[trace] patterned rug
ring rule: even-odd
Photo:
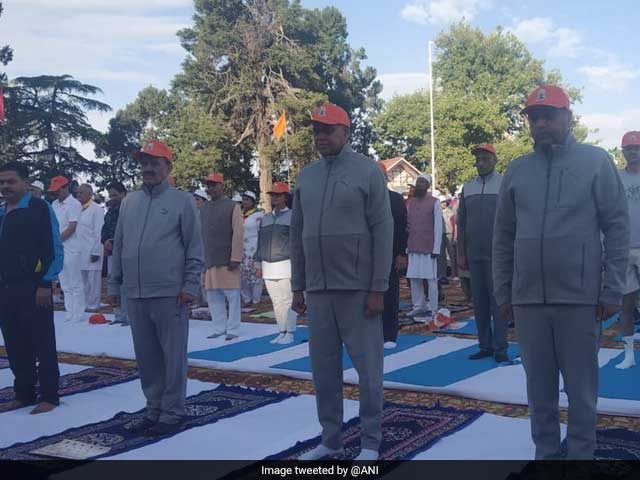
[[[112,448],[109,452],[103,456],[112,456],[155,443],[192,428],[214,423],[222,419],[229,418],[295,396],[294,394],[251,389],[242,387],[220,385],[215,389],[203,392],[187,398],[186,407],[186,415],[179,431],[170,435],[154,437],[147,437],[130,433],[127,428],[141,421],[144,416],[144,409],[134,413],[119,412],[112,419],[67,430],[51,436],[45,436],[30,442],[20,443],[4,449],[0,449],[0,460],[40,460],[44,458],[30,453],[33,450],[68,439]]]
[[[640,460],[640,433],[634,431],[623,429],[603,429],[597,431],[597,445],[595,455],[596,459],[603,460]]]
[[[438,405],[431,407],[391,403],[387,402],[384,406],[382,427],[383,431],[383,441],[380,448],[380,460],[407,460],[426,450],[443,438],[452,434],[468,426],[484,413],[479,410],[463,410],[442,407]],[[360,453],[360,427],[359,416],[347,422],[343,427],[344,437],[344,454],[332,458],[336,460],[349,460],[354,458]],[[294,460],[319,445],[322,438],[319,436],[300,443],[282,452],[266,458],[265,460]]]
[[[107,387],[131,381],[138,378],[137,370],[108,367],[96,367],[86,369],[81,371],[61,376],[59,386],[59,395],[62,397]],[[0,413],[11,410],[9,404],[14,398],[13,386],[0,389]]]

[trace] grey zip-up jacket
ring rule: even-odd
[[[531,153],[514,160],[509,166],[502,183],[495,220],[493,248],[493,269],[495,297],[498,305],[559,304],[595,305],[600,303],[621,304],[626,274],[629,244],[629,221],[624,190],[613,162],[605,151],[593,146],[577,143],[570,134],[565,144],[554,146],[548,154],[538,147]],[[602,256],[601,231],[604,236],[604,260],[605,274],[602,282]]]
[[[468,262],[474,262],[491,261],[492,253],[493,230],[498,196],[503,176],[495,171],[488,175],[475,177],[464,184],[457,213],[457,225],[459,234],[462,238]]]
[[[201,275],[204,269],[200,221],[194,198],[191,194],[170,187],[164,182],[152,188],[145,186],[140,190],[127,195],[122,201],[113,245],[113,269],[109,275],[108,290],[110,295],[119,295],[121,285],[125,288],[128,298],[152,298],[177,296],[182,292],[197,296],[201,290]]]
[[[385,180],[377,164],[366,156],[356,153],[347,144],[337,156],[324,157],[306,166],[299,174],[296,184],[290,234],[292,270],[292,291],[352,290],[383,292],[387,291],[392,259],[393,235],[393,219]]]
[[[286,208],[277,213],[273,211],[263,216],[258,234],[258,245],[254,259],[257,261],[263,261],[271,263],[278,262],[290,259],[290,229],[292,213],[290,209]]]

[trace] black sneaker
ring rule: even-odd
[[[493,353],[488,351],[481,350],[471,355],[469,355],[468,359],[471,360],[477,360],[493,356]]]
[[[173,434],[177,432],[181,429],[181,422],[175,423],[170,423],[158,422],[153,426],[145,431],[143,435],[150,437],[153,436],[162,436],[169,435]]]
[[[502,352],[498,353],[497,352],[494,356],[495,361],[498,363],[505,363],[510,361],[510,360],[506,353]]]
[[[125,429],[129,432],[136,434],[145,434],[146,431],[151,428],[157,424],[158,422],[146,417],[139,422]]]

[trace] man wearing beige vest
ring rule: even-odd
[[[243,251],[244,220],[240,206],[224,195],[223,190],[224,176],[219,173],[212,173],[205,180],[211,201],[204,204],[200,210],[202,227],[202,233],[205,256],[205,287],[213,325],[213,333],[207,338],[217,338],[225,335],[226,341],[238,339],[241,321],[240,267]],[[228,302],[228,314],[225,301]]]

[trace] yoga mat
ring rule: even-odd
[[[266,311],[268,312],[264,312],[257,314],[250,315],[252,316],[250,317],[256,318],[275,319],[275,312],[273,311]]]
[[[442,439],[463,429],[479,418],[484,412],[477,410],[463,410],[438,406],[430,407],[386,402],[384,406],[382,422],[383,439],[379,449],[380,460],[408,460],[423,452]],[[328,457],[337,460],[350,460],[356,457],[360,452],[360,439],[361,435],[360,418],[356,417],[343,425],[344,453],[338,456]],[[265,460],[295,460],[303,454],[311,450],[320,444],[321,436],[316,437],[299,443],[284,451],[266,458]]]
[[[137,370],[131,369],[124,369],[108,367],[95,367],[60,376],[59,387],[58,391],[60,397],[63,397],[107,387],[134,380],[138,378]],[[12,410],[8,405],[15,397],[13,387],[7,387],[0,390],[0,413]]]
[[[640,384],[638,371],[640,363],[640,352],[636,351],[635,356],[637,366],[629,369],[623,370],[614,367],[624,359],[624,352],[613,358],[604,366],[600,368],[599,397],[632,400],[640,400]]]
[[[273,344],[269,343],[279,335],[277,334],[254,338],[214,348],[189,353],[188,358],[222,362],[232,362],[249,357],[264,355],[296,346],[308,341],[308,328],[304,327],[298,327],[294,335],[294,342],[287,345]]]
[[[189,429],[214,423],[295,396],[294,394],[252,389],[243,387],[221,385],[215,389],[202,392],[186,399],[186,414],[179,430],[173,434],[154,437],[146,437],[140,434],[132,434],[127,428],[139,423],[144,417],[144,409],[134,413],[121,412],[108,420],[70,429],[54,435],[47,436],[31,441],[17,444],[0,450],[0,459],[15,460],[40,460],[44,458],[30,453],[33,450],[67,439],[110,447],[110,451],[102,456],[111,456],[149,445],[174,436]],[[51,463],[56,470],[69,468],[65,461]]]
[[[457,321],[457,323],[464,323],[464,326],[458,329],[450,328],[446,328],[437,330],[434,332],[440,333],[457,334],[478,335],[477,326],[474,318],[473,317],[469,318],[463,319]]]
[[[9,365],[8,358],[4,356],[0,356],[0,369],[9,368]]]
[[[393,349],[384,349],[384,356],[395,354],[429,341],[436,339],[436,336],[408,335],[399,335],[397,341],[397,347]],[[307,356],[271,366],[272,368],[308,372],[312,372],[311,365],[311,360],[309,356]],[[343,347],[343,356],[342,360],[343,366],[343,370],[347,370],[354,367],[345,347]]]
[[[385,374],[384,380],[406,384],[434,387],[444,387],[472,377],[500,366],[492,357],[476,360],[469,360],[468,356],[478,351],[478,346],[471,346],[442,355],[423,362],[417,363]],[[509,344],[507,354],[512,359],[518,356],[517,344]]]

